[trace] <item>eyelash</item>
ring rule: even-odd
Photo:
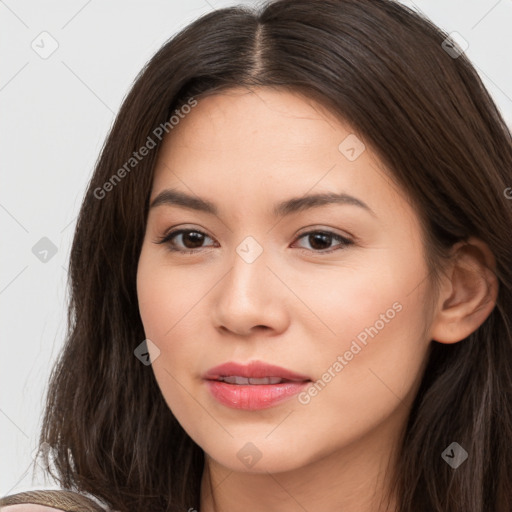
[[[176,252],[183,254],[193,254],[205,248],[189,249],[177,249],[172,246],[173,239],[180,234],[189,233],[198,233],[208,238],[212,238],[205,233],[196,229],[189,229],[185,228],[172,231],[159,238],[155,243],[158,244],[164,244],[168,245],[169,251]],[[329,236],[338,241],[341,246],[325,250],[319,250],[299,248],[310,253],[327,254],[343,249],[353,244],[353,241],[333,232],[325,230],[313,230],[301,234],[296,240],[315,234],[320,234]]]

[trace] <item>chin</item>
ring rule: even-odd
[[[212,450],[208,451],[203,448],[210,458],[214,459],[217,463],[233,472],[259,474],[287,472],[295,470],[309,463],[314,457],[312,453],[308,458],[308,454],[290,444],[283,446],[285,439],[276,437],[274,444],[265,439],[249,441],[247,437],[242,441],[234,438],[230,445],[224,441],[223,449],[219,450],[219,444],[211,446]]]

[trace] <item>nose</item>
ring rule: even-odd
[[[215,288],[216,292],[213,298],[213,319],[217,329],[243,336],[248,336],[256,332],[274,335],[285,330],[289,324],[290,304],[289,292],[283,284],[276,276],[276,270],[269,268],[265,250],[255,261],[249,262],[245,260],[236,253],[232,259],[232,267]]]

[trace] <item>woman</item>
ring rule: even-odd
[[[511,227],[512,141],[509,130],[467,58],[443,32],[411,10],[388,0],[277,0],[256,12],[244,7],[221,9],[198,19],[163,46],[142,71],[122,107],[104,147],[84,200],[73,241],[70,266],[72,296],[69,337],[52,379],[40,442],[51,446],[52,471],[62,487],[95,497],[110,508],[121,511],[293,511],[297,510],[503,512],[511,510],[512,414],[511,328],[512,240]]]

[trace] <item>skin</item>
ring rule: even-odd
[[[236,89],[199,99],[198,105],[167,135],[156,166],[150,202],[163,190],[172,188],[211,201],[219,208],[218,216],[167,203],[150,209],[137,275],[138,301],[146,335],[161,351],[151,364],[164,399],[184,429],[204,451],[206,460],[201,487],[200,512],[339,510],[346,512],[392,511],[395,497],[385,500],[400,438],[421,379],[432,338],[445,344],[459,341],[478,328],[493,309],[498,285],[491,269],[494,260],[485,243],[471,238],[471,251],[456,246],[438,295],[434,296],[426,267],[419,218],[408,197],[391,182],[390,174],[369,146],[352,162],[337,147],[354,129],[313,101],[295,93],[268,88]],[[316,383],[351,346],[359,333],[370,327],[397,302],[402,307],[350,361],[305,405],[295,397],[268,409],[256,411],[235,410],[218,403],[209,393],[200,375],[222,362],[261,360],[308,376]],[[278,218],[272,215],[273,204],[290,198],[321,192],[345,192],[365,202],[373,212],[348,204],[330,204]],[[180,236],[174,239],[175,248],[195,250],[193,255],[170,251],[168,245],[155,243],[169,228],[199,230],[207,235],[201,245]],[[254,262],[248,264],[235,250],[250,235],[264,250]],[[236,455],[249,442],[256,446],[262,458],[249,468]],[[323,242],[301,234],[311,231],[328,231],[354,241],[345,247],[334,237]]]

